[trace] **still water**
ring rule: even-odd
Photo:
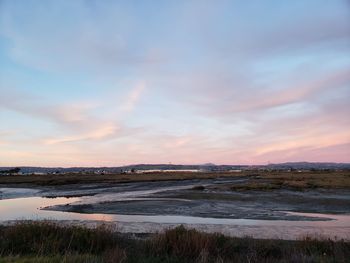
[[[57,205],[62,205],[79,201],[82,198],[69,198],[61,197],[55,198],[33,197],[28,197],[24,198],[20,198],[0,200],[0,222],[18,220],[63,220],[67,222],[89,226],[93,223],[104,222],[114,223],[118,225],[118,230],[122,232],[129,232],[140,233],[155,232],[181,224],[185,224],[189,227],[193,227],[206,232],[218,232],[234,236],[244,236],[248,235],[258,238],[272,238],[297,239],[306,235],[350,239],[350,215],[313,214],[307,213],[303,213],[285,212],[296,215],[321,218],[317,221],[304,221],[270,220],[234,219],[214,218],[210,218],[183,216],[176,216],[158,215],[154,216],[136,215],[102,214],[88,214],[56,211],[42,210],[41,208]]]

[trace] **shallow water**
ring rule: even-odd
[[[0,188],[0,200],[2,199],[6,199],[23,197],[34,196],[41,192],[37,189],[23,188]]]
[[[41,220],[45,219],[56,220],[80,220],[84,225],[88,221],[99,221],[118,222],[125,232],[152,232],[156,231],[179,224],[187,224],[191,227],[195,227],[201,230],[209,232],[220,232],[233,235],[249,235],[262,238],[277,237],[289,239],[294,239],[305,234],[313,235],[336,236],[340,238],[350,238],[350,215],[313,214],[305,213],[296,213],[286,212],[297,215],[331,219],[326,221],[298,221],[276,220],[227,219],[209,218],[159,215],[155,216],[131,215],[91,214],[86,214],[45,210],[39,209],[47,206],[62,205],[79,201],[81,198],[66,198],[62,197],[58,198],[29,197],[23,198],[0,200],[0,221],[25,220]]]
[[[68,198],[64,197],[48,198],[35,196],[29,197],[0,200],[0,221],[27,220],[63,220],[66,222],[73,222],[77,224],[89,225],[99,222],[104,222],[117,223],[119,231],[141,233],[155,232],[181,224],[185,224],[190,227],[196,228],[202,231],[211,232],[220,232],[228,235],[237,236],[243,236],[248,235],[257,238],[272,238],[295,239],[305,235],[320,235],[333,238],[335,237],[340,238],[350,239],[350,215],[346,214],[341,215],[314,213],[281,212],[292,216],[309,217],[314,219],[313,221],[307,220],[292,221],[286,220],[263,220],[218,218],[173,215],[136,215],[84,213],[54,211],[41,208],[53,207],[57,205],[74,204],[86,204],[112,200],[117,201],[132,200],[133,198],[140,199],[147,199],[147,196],[154,193],[170,190],[188,188],[188,186],[174,186],[174,188],[164,188],[152,190],[134,191],[129,191],[118,193],[109,193],[90,196]],[[21,192],[27,192],[21,188]]]

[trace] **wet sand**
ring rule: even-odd
[[[70,212],[89,213],[144,215],[176,215],[217,218],[275,220],[316,220],[318,219],[288,214],[284,211],[314,213],[337,214],[350,213],[350,190],[342,189],[310,189],[303,191],[297,191],[282,189],[276,189],[272,191],[220,191],[216,189],[212,190],[211,186],[231,183],[241,183],[246,178],[232,178],[234,179],[204,180],[169,182],[137,183],[109,188],[101,188],[94,196],[82,197],[79,201],[66,205],[50,207],[48,209]],[[194,190],[197,185],[205,185],[208,190]],[[91,189],[87,190],[81,189],[75,193],[81,195],[85,192],[91,193]]]
[[[250,190],[244,191],[231,191],[221,190],[220,186],[228,184],[238,184],[246,182],[250,178],[242,177],[232,178],[202,179],[179,181],[143,182],[113,184],[103,183],[66,185],[56,186],[38,186],[27,189],[23,188],[8,188],[4,187],[0,189],[0,215],[0,220],[4,223],[12,222],[17,219],[29,219],[40,220],[44,219],[59,220],[71,224],[80,224],[88,226],[103,222],[108,222],[118,226],[118,231],[132,233],[152,233],[181,224],[207,232],[219,232],[234,236],[252,236],[258,238],[272,238],[295,239],[307,235],[322,235],[327,237],[350,238],[350,191],[346,189],[308,189],[301,191],[296,191],[288,189],[276,189],[269,191]],[[10,212],[15,210],[21,213]]]

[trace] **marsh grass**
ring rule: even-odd
[[[240,184],[224,184],[220,186],[223,189],[236,191],[255,190],[269,191],[283,188],[301,191],[301,190],[319,188],[329,188],[336,189],[341,188],[346,189],[350,189],[350,171],[301,171],[303,172],[293,171],[289,172],[285,171],[244,171],[240,173],[224,172],[200,172],[196,173],[190,172],[171,172],[164,173],[160,172],[141,174],[111,174],[103,175],[81,174],[63,174],[33,175],[18,175],[0,176],[0,184],[9,185],[14,185],[18,186],[20,184],[28,186],[50,186],[67,185],[97,183],[111,184],[141,182],[172,181],[184,180],[201,179],[230,178],[248,178],[247,182]],[[198,186],[192,190],[204,190],[205,186]]]
[[[243,191],[271,191],[281,189],[287,189],[297,191],[301,191],[311,189],[350,189],[350,171],[317,171],[309,172],[262,172],[249,176],[249,180],[245,182],[236,184],[221,184],[223,185],[208,187],[220,190]]]
[[[84,183],[84,184],[93,183],[117,183],[159,181],[174,181],[181,180],[204,179],[211,179],[225,177],[235,177],[243,175],[227,172],[201,172],[197,173],[191,172],[151,172],[153,173],[137,174],[109,174],[101,175],[77,173],[65,174],[30,175],[4,175],[0,176],[0,184],[13,185],[23,184],[24,185],[51,186],[77,184]]]
[[[163,233],[155,234],[147,238],[137,239],[118,233],[113,228],[104,225],[91,229],[75,226],[63,226],[49,222],[20,222],[14,225],[0,227],[0,263],[5,262],[79,262],[108,262],[193,262],[315,262],[347,262],[350,257],[350,243],[342,240],[334,241],[327,239],[318,239],[307,237],[298,241],[270,240],[261,240],[249,238],[233,238],[218,234],[209,234],[186,228],[182,226],[168,230]]]

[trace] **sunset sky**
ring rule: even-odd
[[[350,2],[333,0],[279,1],[170,0],[166,1],[80,1],[76,0],[32,1],[0,0],[0,166],[115,166],[139,163],[201,164],[209,162],[219,164],[261,164],[291,161],[350,162]]]

